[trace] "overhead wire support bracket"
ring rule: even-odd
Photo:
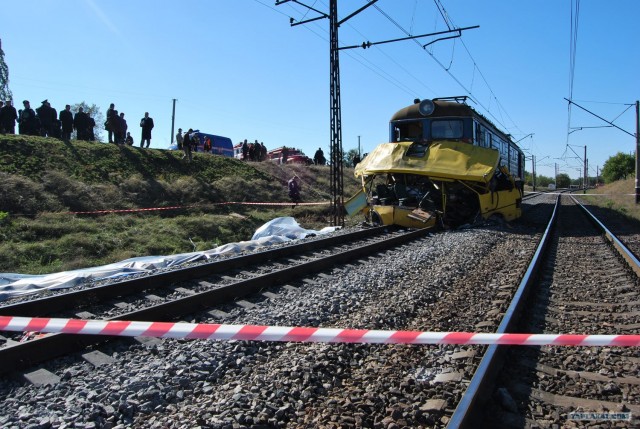
[[[461,32],[465,30],[474,29],[481,27],[477,25],[475,26],[443,31],[413,36],[406,37],[400,38],[377,42],[364,42],[360,45],[345,46],[338,48],[341,50],[346,49],[361,48],[365,49],[372,46],[395,42],[416,39],[426,37],[435,36],[443,34],[448,34],[456,32],[459,34],[457,35],[438,39],[428,43],[422,47],[423,48],[438,41],[452,38],[456,38],[461,37]]]
[[[579,131],[585,129],[605,128],[610,128],[614,126],[612,125],[604,125],[600,126],[588,126],[576,127],[572,127],[570,132],[568,133],[570,134],[576,131]]]
[[[611,126],[618,129],[623,132],[635,138],[637,136],[625,130],[611,122],[596,114],[583,107],[569,99],[565,98],[564,99],[569,103],[575,105],[581,109],[594,116],[600,119]]]

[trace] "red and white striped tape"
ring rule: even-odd
[[[112,209],[108,210],[86,211],[59,212],[59,214],[95,214],[118,213],[123,213],[146,212],[152,211],[175,210],[197,207],[207,207],[202,205],[188,205],[184,206],[155,207],[149,208],[127,209]],[[284,202],[280,203],[274,202],[242,202],[230,201],[232,202],[211,203],[206,205],[215,206],[236,205],[259,206],[289,206],[293,205],[302,206],[329,205],[330,201],[320,202],[297,203],[289,202]]]
[[[505,345],[549,345],[572,346],[615,346],[636,347],[640,346],[640,335],[587,335],[565,334],[511,334],[447,332],[397,331],[344,329],[302,327],[290,327],[247,325],[203,324],[161,322],[115,321],[0,316],[0,331],[31,331],[51,333],[83,334],[88,335],[137,336],[168,338],[223,340],[253,340],[257,341],[375,343],[414,344]]]

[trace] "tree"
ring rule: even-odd
[[[567,188],[570,186],[571,180],[569,176],[565,173],[560,173],[559,175],[558,173],[556,180],[556,184],[557,188]]]
[[[0,41],[0,100],[4,101],[9,100],[13,101],[12,94],[8,86],[9,82],[9,72],[8,67],[4,59],[4,53],[1,47],[1,39]]]
[[[547,187],[550,183],[554,183],[554,179],[546,176],[536,174],[536,187]],[[525,185],[532,186],[532,175],[529,171],[525,171]]]
[[[634,173],[635,169],[635,156],[619,152],[615,155],[611,157],[606,161],[602,170],[602,176],[607,184],[622,179],[626,179],[628,175]]]
[[[358,149],[351,149],[344,155],[343,160],[344,164],[351,167],[354,156],[359,154]]]
[[[71,106],[71,110],[75,115],[78,111],[79,107],[82,107],[84,112],[88,114],[93,118],[96,124],[94,127],[94,133],[96,141],[102,142],[102,132],[104,129],[104,124],[105,120],[104,116],[99,107],[94,104],[89,105],[84,101],[80,102]],[[72,139],[76,139],[78,134],[74,131],[72,135]]]

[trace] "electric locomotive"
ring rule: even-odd
[[[363,189],[346,203],[349,215],[362,210],[370,223],[377,225],[396,225],[415,228],[437,227],[453,227],[498,215],[508,221],[520,217],[524,178],[524,153],[510,138],[487,119],[466,104],[466,97],[451,97],[429,100],[415,100],[413,104],[400,110],[391,118],[389,143],[380,144],[355,167],[355,176],[361,179]]]

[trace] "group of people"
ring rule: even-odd
[[[48,100],[43,100],[39,108],[32,109],[28,100],[23,100],[23,108],[17,111],[11,100],[0,101],[0,134],[16,134],[15,126],[17,121],[19,134],[59,138],[70,141],[72,133],[76,131],[77,140],[96,141],[94,130],[96,123],[93,117],[80,106],[75,114],[71,110],[71,106],[67,104],[59,113],[50,104]],[[134,145],[133,138],[127,130],[128,126],[123,113],[119,114],[112,102],[107,112],[107,119],[104,125],[108,133],[109,143]],[[155,126],[147,111],[139,123],[142,130],[140,147],[149,147],[151,139],[151,130]]]
[[[267,160],[267,149],[263,142],[259,143],[256,139],[254,143],[248,143],[246,138],[242,144],[242,160],[249,161],[263,161]]]
[[[7,134],[15,134],[15,126],[17,121],[19,134],[47,137],[54,137],[69,140],[72,132],[76,130],[79,139],[91,141],[95,139],[94,131],[95,121],[81,106],[74,116],[70,105],[66,105],[59,115],[47,100],[42,101],[41,106],[33,110],[28,100],[23,100],[23,108],[17,111],[10,100],[0,101],[0,133]]]
[[[107,117],[104,125],[105,129],[108,133],[108,142],[123,145],[133,146],[134,142],[133,138],[127,130],[128,126],[126,121],[124,112],[119,113],[115,108],[115,104],[111,103],[107,112]],[[150,146],[151,136],[151,131],[154,127],[154,122],[147,111],[139,123],[142,130],[140,148],[145,147],[145,141],[147,149]]]
[[[186,159],[189,164],[192,160],[192,152],[197,152],[198,141],[198,137],[191,127],[186,133],[182,134],[182,128],[179,128],[176,135],[176,139],[177,145],[179,150],[183,150],[184,154],[183,153],[182,159]],[[208,149],[211,150],[211,142],[207,136],[208,144]],[[207,141],[205,141],[205,152],[207,149]]]

